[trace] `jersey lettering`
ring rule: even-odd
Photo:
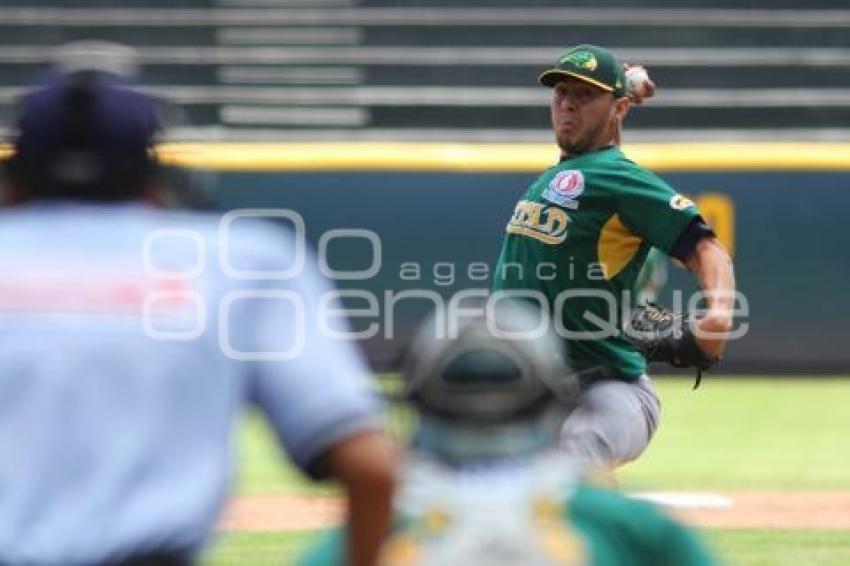
[[[526,236],[546,244],[555,245],[563,243],[567,235],[567,226],[569,222],[569,217],[565,211],[555,206],[546,206],[540,203],[522,200],[517,205],[506,229],[508,233]]]

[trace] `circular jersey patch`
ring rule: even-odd
[[[670,199],[669,203],[670,207],[676,210],[683,210],[694,206],[694,202],[686,197],[680,194],[676,194]]]
[[[575,198],[583,192],[584,188],[584,178],[582,172],[578,170],[566,170],[558,173],[552,180],[549,186],[560,195],[566,198]]]

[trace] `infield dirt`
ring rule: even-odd
[[[716,493],[730,499],[733,505],[723,508],[695,507],[670,509],[671,513],[698,527],[713,528],[806,529],[829,530],[850,530],[850,491],[735,491]],[[226,531],[258,531],[309,530],[328,527],[339,523],[343,515],[342,503],[338,497],[317,496],[266,495],[239,496],[232,500],[219,523],[219,529]]]

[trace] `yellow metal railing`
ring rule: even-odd
[[[327,142],[239,143],[207,142],[203,143],[171,143],[160,145],[159,152],[164,162],[189,167],[222,170],[295,171],[353,171],[357,170],[491,172],[537,172],[550,166],[557,160],[557,150],[554,144],[363,142]],[[739,143],[695,143],[659,143],[627,144],[622,148],[628,156],[642,165],[656,171],[741,171],[745,170],[772,171],[850,171],[850,143],[811,142]],[[0,148],[0,157],[8,153],[8,148]]]

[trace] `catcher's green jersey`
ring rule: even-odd
[[[535,529],[528,533],[529,550],[537,546],[542,550],[543,560],[533,560],[531,556],[511,548],[504,533],[493,533],[492,540],[477,541],[490,546],[489,557],[486,551],[476,551],[473,540],[468,550],[483,566],[499,558],[499,563],[532,564],[585,564],[589,566],[710,566],[717,563],[695,533],[671,519],[648,503],[629,499],[613,491],[581,485],[566,501],[550,505],[545,501],[536,502],[532,514],[536,516]],[[381,563],[389,566],[429,564],[422,556],[430,538],[436,540],[454,531],[463,540],[465,525],[454,525],[436,512],[405,527],[400,522],[384,551]],[[338,566],[346,563],[344,531],[335,530],[326,533],[313,544],[297,562],[301,566]],[[473,539],[481,533],[466,532],[466,537]]]
[[[645,361],[639,352],[624,340],[619,330],[623,307],[634,305],[636,280],[651,246],[669,252],[692,219],[699,215],[692,201],[677,193],[660,178],[626,158],[618,147],[608,147],[566,159],[542,174],[532,183],[516,206],[507,226],[507,232],[494,274],[493,291],[520,291],[538,301],[543,297],[553,313],[557,331],[568,340],[570,361],[576,371],[601,365],[616,370],[627,380],[635,379],[645,372]]]

